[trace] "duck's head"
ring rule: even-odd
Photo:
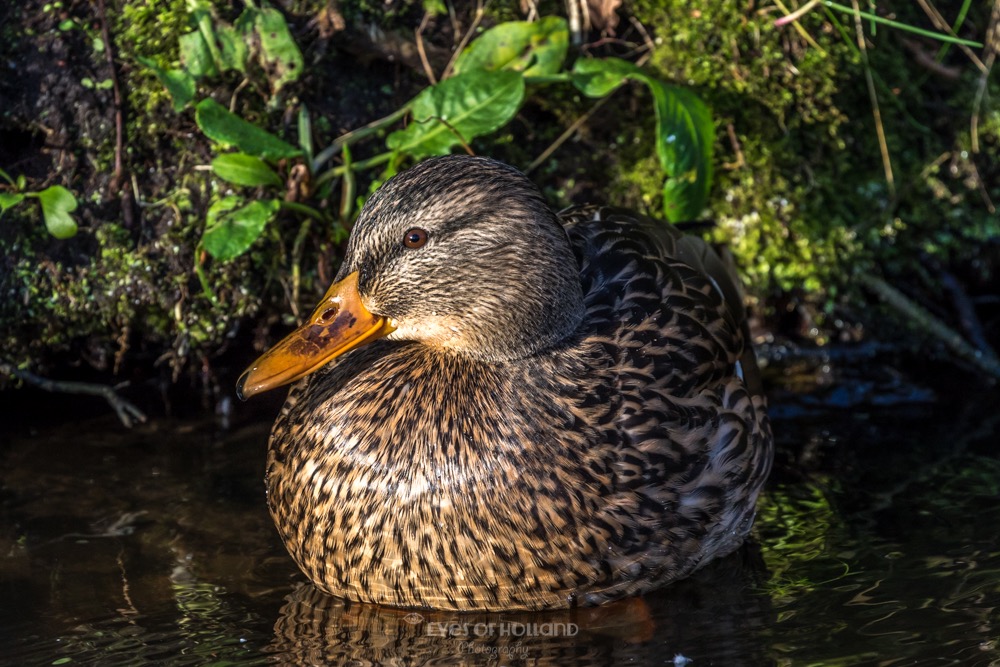
[[[416,341],[424,345],[494,362],[527,356],[566,337],[580,325],[584,310],[578,266],[564,229],[533,184],[517,170],[487,158],[450,156],[427,160],[387,181],[367,202],[353,230],[339,275],[307,322],[264,354],[240,378],[237,391],[242,398],[294,381],[314,371],[349,350],[379,338]]]

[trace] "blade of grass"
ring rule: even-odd
[[[972,0],[964,0],[959,12],[958,16],[952,26],[952,32],[956,34],[962,25],[963,25],[969,9],[972,3]],[[944,43],[936,55],[935,60],[941,63],[951,47],[951,43]]]
[[[937,29],[945,33],[949,33],[954,36],[952,29],[933,5],[926,0],[916,0],[922,9]],[[977,67],[982,73],[986,69],[984,64],[974,52],[967,46],[959,44],[958,46],[962,51]]]
[[[857,14],[862,18],[926,37],[949,43],[978,48],[982,48],[983,44],[972,40],[967,40],[928,30],[882,17],[856,8],[849,7],[829,0],[823,0],[823,5],[828,8],[850,14]]]

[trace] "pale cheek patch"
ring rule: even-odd
[[[418,341],[433,347],[448,348],[462,348],[464,340],[462,322],[461,318],[454,316],[438,316],[432,315],[421,316],[418,321],[411,322],[402,320],[396,322],[397,329],[386,337],[391,340],[411,340]]]

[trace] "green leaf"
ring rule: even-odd
[[[476,137],[491,132],[503,126],[515,115],[523,99],[525,90],[524,78],[520,72],[506,70],[494,72],[479,70],[473,70],[445,80],[421,92],[411,103],[412,122],[407,128],[391,133],[386,142],[388,147],[398,153],[408,154],[416,158],[446,154],[452,146],[472,141]]]
[[[0,169],[0,178],[6,181],[11,185],[15,185],[14,180],[2,169]]]
[[[205,250],[217,260],[228,261],[244,253],[261,234],[267,224],[279,210],[280,202],[274,199],[259,200],[238,208],[243,199],[237,196],[229,196],[212,205],[207,214],[207,227],[202,237],[201,243]]]
[[[74,236],[77,231],[77,225],[71,214],[78,206],[76,197],[67,189],[61,186],[52,186],[40,192],[31,194],[39,199],[47,229],[55,238],[64,239]]]
[[[165,70],[157,66],[152,59],[139,56],[137,60],[151,70],[157,78],[165,87],[171,96],[174,112],[179,112],[193,100],[196,89],[195,79],[187,71],[176,69]]]
[[[215,34],[219,47],[220,63],[223,70],[235,70],[245,74],[249,51],[244,35],[234,26],[220,24],[215,26]]]
[[[180,56],[182,68],[196,79],[214,75],[218,73],[212,53],[201,32],[196,30],[180,36],[179,41]]]
[[[560,71],[568,48],[568,29],[565,19],[551,15],[535,22],[521,21],[503,23],[485,32],[477,38],[464,50],[455,63],[454,70],[456,74],[477,69],[494,71],[504,69],[520,71],[526,76],[540,76],[556,74]]]
[[[25,195],[21,193],[16,193],[0,192],[0,215],[8,209],[20,203],[25,197]]]
[[[311,119],[308,109],[304,103],[299,109],[298,120],[298,130],[299,144],[303,151],[308,163],[312,164],[314,150],[312,136],[312,128]]]
[[[274,92],[277,93],[285,84],[297,80],[302,72],[304,63],[300,50],[291,35],[283,15],[274,8],[266,7],[258,11],[255,20],[255,27],[260,39],[260,61],[263,68],[268,74]]]
[[[301,155],[302,151],[232,113],[209,97],[196,104],[196,121],[200,129],[210,138],[224,145],[237,147],[242,151],[266,159],[278,159],[295,157]]]
[[[244,186],[261,186],[270,185],[278,187],[283,185],[282,181],[278,174],[260,158],[243,153],[232,153],[217,156],[212,162],[213,171],[221,178],[231,183]]]
[[[212,74],[224,69],[223,60],[214,26],[215,20],[210,3],[195,0],[189,3],[193,8],[191,15],[194,22],[197,27],[215,70]]]
[[[653,96],[656,119],[656,149],[661,167],[667,176],[663,189],[665,216],[672,222],[696,218],[706,205],[712,178],[712,153],[714,141],[714,126],[709,110],[695,94],[686,89],[666,84],[629,62],[614,58],[600,59],[580,59],[573,66],[572,79],[575,86],[586,95],[593,97],[605,97],[629,78],[647,84]]]
[[[630,62],[616,58],[580,58],[574,64],[571,74],[574,85],[583,93],[589,97],[605,97],[616,89],[630,76],[641,73],[640,69]]]
[[[666,217],[672,222],[694,219],[700,216],[707,203],[712,180],[712,157],[714,142],[714,124],[709,110],[701,100],[689,90],[666,84],[647,76],[645,80],[653,94],[657,119],[657,151],[662,168],[667,175],[663,188],[663,206]]]

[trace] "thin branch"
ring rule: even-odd
[[[916,0],[922,9],[937,29],[953,37],[958,38],[950,26],[936,9],[926,0]],[[975,65],[981,72],[986,72],[986,68],[984,64],[968,45],[957,43],[956,44],[962,51]],[[985,48],[989,49],[989,43],[987,42]]]
[[[922,331],[938,339],[957,356],[973,365],[994,380],[1000,380],[1000,361],[987,350],[978,349],[968,343],[956,331],[882,279],[863,273],[859,279],[890,306],[900,312]]]
[[[99,396],[105,399],[114,410],[122,424],[129,429],[135,422],[142,423],[146,421],[146,415],[130,402],[118,395],[114,388],[108,385],[89,383],[51,380],[17,368],[12,364],[5,362],[0,362],[0,372],[18,379],[27,384],[49,392]]]
[[[726,123],[727,134],[734,152],[737,159],[735,163],[729,163],[722,166],[728,169],[738,169],[744,167],[746,164],[745,158],[733,123]]]
[[[105,58],[108,64],[112,85],[113,101],[115,112],[115,137],[114,170],[109,187],[110,192],[120,196],[121,200],[121,211],[126,227],[133,227],[133,205],[137,194],[131,190],[131,181],[126,178],[123,158],[125,138],[124,122],[124,108],[120,84],[115,65],[113,51],[113,43],[111,39],[105,4],[105,0],[98,0],[97,6],[101,25],[101,33],[104,46]]]
[[[579,46],[583,41],[583,36],[581,26],[580,6],[578,4],[578,0],[566,0],[569,30],[571,37],[571,43],[575,46]]]
[[[529,174],[548,159],[551,155],[576,133],[582,125],[586,123],[589,118],[606,103],[611,99],[611,94],[597,101],[587,112],[582,115],[556,139],[525,169],[525,173]]]
[[[861,54],[868,92],[871,103],[885,176],[887,183],[890,198],[895,198],[895,188],[893,171],[884,130],[877,94],[872,76],[862,21],[860,8],[857,0],[852,0],[854,11],[854,17],[858,46]]]
[[[779,0],[775,0],[775,3],[781,11],[787,15],[779,19],[775,20],[774,25],[779,27],[791,22],[794,26],[796,30],[803,39],[821,54],[825,55],[826,51],[821,47],[803,26],[799,23],[798,19],[808,11],[818,4],[821,0],[812,0],[798,10],[790,13],[787,7]]]
[[[780,3],[776,3],[785,14],[786,15],[774,21],[774,24],[777,28],[783,26],[789,23],[795,22],[819,4],[821,0],[811,0],[798,9],[790,13]]]
[[[484,15],[484,9],[482,0],[477,0],[476,12],[472,23],[460,42],[441,76],[442,80],[448,78],[452,72],[456,61],[473,36]]]
[[[989,26],[986,33],[985,44],[986,55],[984,59],[985,70],[981,72],[979,84],[976,91],[970,124],[971,140],[971,151],[974,155],[979,153],[979,143],[978,126],[990,73],[995,63],[1000,37],[1000,0],[995,0],[991,14]]]
[[[394,123],[405,116],[409,112],[412,100],[385,117],[372,121],[364,126],[346,133],[336,138],[329,147],[325,149],[314,158],[312,166],[313,174],[317,173],[324,164],[340,152],[344,146],[361,140],[378,132],[383,128]],[[313,186],[317,186],[321,183],[317,181]]]
[[[417,48],[425,73],[432,86],[438,83],[427,56],[422,35],[431,16],[426,10],[419,26],[416,31],[415,35]]]
[[[301,321],[299,309],[299,302],[301,279],[301,272],[300,268],[304,246],[313,220],[309,217],[304,217],[294,241],[292,251],[292,295],[290,301],[293,316],[295,317],[296,321]]]
[[[974,305],[956,277],[949,272],[939,268],[938,271],[940,283],[945,290],[958,316],[958,321],[970,342],[987,356],[996,358],[996,353],[988,342],[984,328],[975,310]]]

